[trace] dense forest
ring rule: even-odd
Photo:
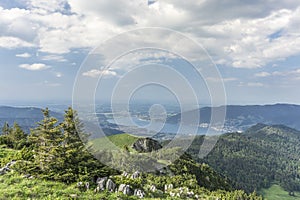
[[[217,144],[207,157],[203,159],[196,158],[199,152],[199,145],[201,145],[203,141],[203,136],[199,136],[194,141],[188,152],[194,156],[198,161],[207,163],[216,170],[229,178],[235,188],[244,190],[249,192],[252,191],[270,187],[274,183],[278,184],[281,186],[292,195],[293,195],[295,191],[300,191],[300,153],[300,132],[294,129],[281,125],[273,125],[257,124],[243,133],[228,133],[221,136],[218,141]]]
[[[101,163],[90,154],[89,146],[85,145],[81,142],[86,140],[89,135],[84,133],[84,128],[79,120],[75,111],[70,108],[65,113],[64,119],[60,122],[55,118],[50,115],[48,109],[43,110],[44,118],[39,122],[37,127],[31,130],[29,134],[25,134],[19,125],[15,123],[11,128],[8,123],[4,124],[0,138],[0,164],[2,168],[0,170],[0,189],[4,183],[8,189],[0,194],[0,198],[9,199],[20,199],[24,198],[43,199],[68,199],[72,198],[89,199],[117,199],[160,198],[181,199],[185,198],[200,199],[262,199],[254,193],[247,193],[241,190],[235,190],[227,179],[216,172],[207,164],[195,162],[188,154],[184,154],[176,161],[163,170],[163,172],[141,173],[137,171],[133,172],[126,172],[113,169]],[[129,151],[125,147],[120,154],[137,154],[137,152]],[[168,152],[171,156],[173,150],[167,149]],[[119,138],[123,137],[127,134],[120,134]]]

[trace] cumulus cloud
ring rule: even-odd
[[[85,72],[81,75],[90,77],[95,78],[102,76],[100,77],[112,77],[117,76],[117,73],[115,71],[107,70],[101,70],[94,69],[90,70],[86,72]]]
[[[11,49],[27,47],[33,47],[34,45],[19,38],[7,36],[4,36],[0,37],[0,48],[4,48]]]
[[[27,58],[31,57],[31,54],[27,53],[23,53],[21,54],[16,54],[16,57]]]
[[[31,47],[37,47],[39,51],[54,54],[65,54],[75,49],[90,49],[114,35],[135,28],[149,26],[161,26],[179,31],[185,34],[203,45],[217,62],[231,67],[242,68],[257,68],[265,66],[267,63],[300,54],[300,38],[299,34],[300,18],[300,2],[296,0],[288,0],[275,3],[271,0],[261,1],[263,0],[245,1],[233,0],[229,2],[220,2],[216,0],[205,0],[184,2],[179,0],[167,0],[157,1],[149,6],[147,1],[135,0],[131,1],[121,0],[96,0],[92,1],[64,0],[43,1],[39,0],[28,0],[24,8],[0,9],[0,47],[8,48]],[[169,49],[173,48],[177,41],[167,40],[159,35],[151,35],[158,41],[163,41]],[[193,49],[186,48],[188,52],[193,53]],[[280,35],[273,37],[278,30]],[[136,42],[133,37],[131,42]]]
[[[35,63],[33,64],[23,64],[19,65],[19,67],[27,70],[34,71],[44,70],[49,68],[51,67],[42,63]]]
[[[261,73],[256,73],[255,76],[258,77],[266,77],[271,76],[271,73],[267,72],[259,72]]]

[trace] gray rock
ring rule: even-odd
[[[131,190],[129,185],[126,185],[123,191],[123,194],[126,195],[131,195]]]
[[[150,138],[139,138],[132,146],[132,148],[136,150],[137,152],[144,153],[150,152],[158,150],[162,148],[161,144],[157,141]]]
[[[140,177],[140,173],[141,172],[137,171],[133,173],[131,177],[132,179],[136,179]]]
[[[104,178],[98,178],[96,182],[97,184],[97,188],[96,186],[95,192],[103,191],[105,189],[108,178],[106,177],[102,177]]]
[[[116,184],[110,179],[108,179],[106,183],[106,189],[111,192],[113,192],[115,190],[116,186]]]
[[[157,190],[155,185],[151,185],[150,190],[151,192],[155,192]]]
[[[118,189],[118,192],[121,192],[125,195],[131,195],[132,194],[131,190],[130,185],[122,184],[121,183]]]
[[[164,187],[165,192],[166,192],[173,189],[173,184],[166,184]]]
[[[124,171],[122,174],[122,176],[127,177],[130,175],[128,173]]]
[[[118,192],[122,192],[123,194],[124,189],[126,185],[127,184],[120,184],[119,189],[118,187]]]
[[[144,198],[145,194],[141,189],[135,189],[134,192],[134,196],[136,196],[140,198]]]

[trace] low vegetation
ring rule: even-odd
[[[249,194],[241,190],[234,190],[226,178],[221,176],[206,164],[196,163],[188,154],[184,154],[172,164],[162,170],[149,173],[140,173],[135,177],[126,175],[122,171],[113,169],[101,163],[89,153],[89,147],[84,146],[81,140],[86,141],[87,137],[75,111],[70,108],[65,113],[64,119],[60,124],[57,119],[50,116],[47,108],[43,111],[44,119],[39,122],[37,127],[31,131],[29,135],[24,134],[15,123],[14,128],[5,125],[3,133],[0,137],[1,146],[0,151],[1,174],[0,179],[0,199],[68,199],[72,198],[85,199],[139,199],[130,192],[116,192],[124,185],[132,191],[140,190],[143,197],[147,199],[182,199],[186,198],[203,199],[263,199],[255,193]],[[130,174],[134,169],[130,170],[126,165],[130,157],[125,157],[133,153],[137,155],[136,161],[149,162],[142,155],[124,146],[130,147],[137,137],[126,134],[115,136],[109,136],[110,140],[120,147],[124,147],[116,157],[112,158],[113,162],[123,161]],[[176,149],[166,149],[164,153],[150,152],[161,160],[154,160],[153,163],[166,162],[165,156],[171,157],[176,154]],[[109,179],[110,183],[103,187],[99,178]],[[101,140],[96,140],[97,145],[104,145]]]

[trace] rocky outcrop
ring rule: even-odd
[[[137,172],[134,172],[131,176],[132,179],[136,179],[140,177],[140,175],[141,175],[139,171],[135,171]]]
[[[113,192],[115,190],[116,186],[116,184],[110,179],[108,179],[106,183],[106,189],[111,192]]]
[[[150,138],[139,138],[132,146],[132,148],[136,150],[137,152],[142,153],[146,153],[158,150],[162,148],[161,144],[157,141]]]
[[[98,178],[96,182],[97,184],[97,188],[96,186],[95,192],[103,191],[106,187],[106,183],[108,179],[107,177],[102,177],[104,178]]]
[[[144,198],[145,197],[145,193],[140,189],[135,189],[134,192],[134,196],[136,196],[140,198]]]
[[[13,160],[11,162],[7,163],[4,167],[0,168],[0,175],[3,175],[10,171],[11,171],[11,166],[12,166],[17,162]]]
[[[131,195],[131,190],[130,185],[122,184],[121,183],[118,189],[118,192],[121,192],[125,195]]]
[[[77,184],[77,188],[81,191],[83,191],[81,192],[89,190],[89,186],[90,186],[89,182],[84,182],[86,183],[82,182],[78,182]]]

